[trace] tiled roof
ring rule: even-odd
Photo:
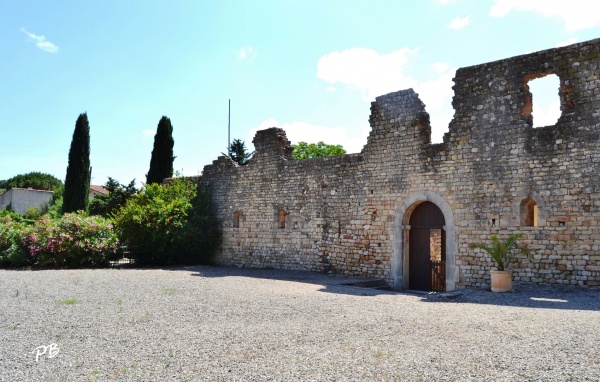
[[[109,193],[109,192],[104,186],[98,185],[90,185],[90,193],[95,194],[100,194],[105,195]]]

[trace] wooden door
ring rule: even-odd
[[[409,246],[409,289],[424,291],[440,291],[443,285],[445,289],[445,272],[442,275],[439,271],[441,266],[445,270],[445,242],[444,244],[445,233],[443,229],[445,222],[442,212],[436,205],[430,202],[423,202],[415,208],[410,217]]]

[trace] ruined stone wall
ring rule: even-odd
[[[522,232],[531,252],[530,256],[517,258],[512,265],[515,281],[592,285],[600,285],[600,39],[461,69],[456,72],[453,103],[455,114],[442,144],[430,144],[429,117],[417,94],[410,89],[378,97],[372,104],[370,122],[372,129],[366,145],[360,154],[295,161],[283,130],[274,128],[258,132],[254,140],[256,154],[248,166],[240,167],[223,156],[204,169],[202,182],[211,186],[224,232],[224,242],[219,261],[227,264],[334,272],[343,274],[384,278],[397,289],[406,288],[409,221],[411,211],[422,201],[430,200],[443,210],[445,220],[447,289],[489,286],[489,271],[494,265],[489,257],[478,250],[469,249],[469,243],[486,241],[491,234],[507,235],[514,232]],[[561,117],[554,126],[533,128],[528,80],[552,73],[560,78]],[[537,226],[530,226],[525,215],[532,200],[537,204]],[[280,227],[285,214],[285,228]]]

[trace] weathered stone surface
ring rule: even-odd
[[[590,285],[600,285],[600,101],[599,70],[600,39],[461,69],[456,72],[453,105],[456,112],[442,143],[430,144],[429,116],[417,94],[411,89],[380,96],[372,103],[370,122],[372,129],[366,145],[360,154],[294,161],[284,130],[273,128],[258,132],[254,140],[256,154],[248,166],[239,167],[224,156],[204,168],[202,182],[211,186],[224,232],[224,242],[219,262],[241,266],[299,269],[384,278],[398,289],[406,287],[409,219],[411,211],[422,201],[431,201],[441,209],[445,218],[446,281],[448,289],[489,286],[489,272],[494,266],[491,259],[478,250],[469,249],[469,243],[485,241],[492,234],[505,235],[522,231],[531,251],[531,256],[513,259],[514,281]],[[547,74],[556,74],[560,79],[561,116],[554,126],[532,128],[531,99],[527,81]],[[537,226],[525,226],[522,203],[532,198],[538,207]],[[235,211],[239,213],[239,228],[233,227]]]

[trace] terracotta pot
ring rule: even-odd
[[[512,290],[512,271],[491,271],[491,290],[494,292],[507,292]]]

